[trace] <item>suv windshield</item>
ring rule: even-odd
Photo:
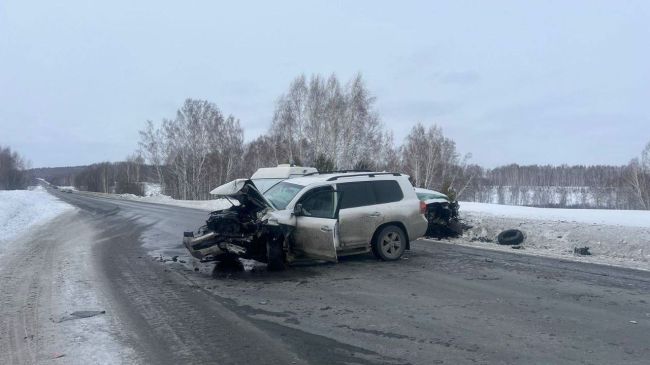
[[[263,194],[266,199],[271,202],[274,207],[279,210],[284,210],[290,201],[296,196],[299,191],[303,189],[303,186],[286,182],[280,182],[271,188]]]
[[[264,193],[268,190],[273,186],[284,179],[280,178],[263,178],[259,179],[251,179],[251,180],[259,191],[262,193]]]

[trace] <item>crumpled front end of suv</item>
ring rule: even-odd
[[[442,237],[455,236],[462,233],[462,228],[459,219],[459,206],[458,202],[451,199],[445,194],[432,190],[416,188],[416,193],[419,199],[423,201],[426,205],[426,211],[425,215],[428,222],[428,227],[426,235],[430,237]]]
[[[279,224],[275,215],[275,211],[250,180],[240,179],[223,185],[213,190],[211,194],[230,200],[233,205],[227,209],[211,212],[205,224],[195,232],[184,232],[183,243],[193,257],[203,260],[218,260],[226,254],[269,263],[269,251],[278,252],[277,245],[281,248],[292,227],[284,224]]]

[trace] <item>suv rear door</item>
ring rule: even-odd
[[[342,247],[348,248],[367,245],[371,240],[377,227],[384,222],[392,220],[396,217],[401,218],[400,211],[395,204],[403,199],[404,195],[398,182],[394,180],[373,180],[369,181],[338,183],[337,188],[342,194],[340,221],[341,233],[340,238]]]
[[[296,226],[293,235],[293,248],[296,253],[307,258],[337,262],[337,258],[336,249],[338,245],[338,217],[339,213],[340,197],[339,193],[329,186],[315,188],[304,194],[297,203],[293,213],[296,215]]]
[[[375,195],[374,190],[370,181],[359,181],[355,182],[345,182],[337,183],[337,188],[342,194],[340,217],[340,239],[342,248],[349,248],[367,245],[375,230],[382,218],[381,212],[373,208],[377,201]]]

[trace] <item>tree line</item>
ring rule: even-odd
[[[17,152],[13,151],[8,147],[4,147],[0,146],[0,190],[9,190],[22,189],[26,188],[29,182],[29,174],[25,171],[28,167],[29,163],[21,156]]]
[[[483,169],[477,165],[470,168],[474,170],[474,179],[463,197],[466,200],[480,202],[515,205],[524,205],[545,207],[581,208],[634,209],[650,209],[650,142],[642,152],[640,157],[632,159],[629,164],[618,166],[599,165],[591,166],[578,165],[570,166],[534,165],[522,166],[515,164],[489,169]]]
[[[216,104],[203,100],[187,99],[174,118],[164,119],[158,123],[148,121],[140,134],[139,150],[144,159],[156,170],[156,179],[163,187],[165,193],[180,199],[209,199],[209,190],[235,178],[248,177],[259,168],[285,163],[317,167],[321,171],[356,169],[398,171],[411,175],[417,185],[452,192],[464,189],[471,178],[466,171],[466,158],[461,158],[453,141],[443,135],[441,129],[434,125],[427,127],[417,124],[399,147],[395,144],[392,132],[384,126],[375,107],[375,100],[359,74],[344,84],[334,74],[327,78],[316,75],[309,78],[298,76],[289,86],[288,91],[278,98],[268,132],[245,144],[240,121],[231,115],[225,116]]]
[[[89,190],[107,192],[137,192],[134,165],[140,165],[140,178],[160,183],[164,193],[178,199],[208,199],[210,190],[233,179],[250,177],[258,168],[285,163],[315,167],[320,171],[353,169],[403,172],[410,176],[415,186],[441,191],[461,200],[521,205],[629,209],[650,209],[650,146],[626,166],[522,166],[513,164],[488,170],[470,163],[471,156],[459,153],[453,140],[445,136],[439,126],[417,123],[402,141],[395,141],[392,131],[384,126],[375,106],[376,100],[359,74],[346,82],[341,82],[336,75],[306,77],[302,75],[293,80],[286,91],[277,99],[268,131],[246,143],[239,119],[223,113],[216,104],[205,100],[187,99],[173,117],[156,122],[148,120],[139,134],[139,148],[128,162],[95,164],[76,176],[74,185]]]

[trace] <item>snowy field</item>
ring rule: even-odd
[[[41,186],[28,190],[22,190],[0,191],[0,253],[2,253],[4,247],[9,241],[14,239],[27,231],[34,226],[43,224],[62,213],[74,208],[70,205],[63,202],[46,192]]]
[[[447,242],[484,248],[567,259],[572,260],[650,270],[650,211],[595,210],[591,209],[568,209],[538,208],[466,202],[460,202],[461,218],[472,227],[460,238],[448,240]],[[496,236],[503,230],[513,228],[522,230],[526,237],[521,249],[515,250],[510,247],[496,244]],[[589,247],[590,256],[574,255],[574,248]]]

